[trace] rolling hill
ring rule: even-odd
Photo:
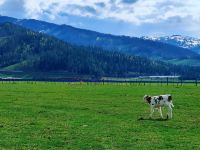
[[[149,40],[134,37],[122,36],[116,36],[108,34],[104,34],[92,31],[76,28],[66,25],[58,25],[42,21],[30,19],[18,19],[2,16],[0,18],[0,23],[9,22],[25,27],[34,31],[41,32],[55,37],[66,42],[82,46],[98,47],[102,47],[104,49],[112,51],[117,51],[122,53],[129,54],[136,56],[148,57],[148,58],[164,60],[168,61],[169,60],[177,59],[181,60],[186,59],[195,59],[199,61],[199,55],[192,51],[187,49],[160,42]]]
[[[64,71],[76,75],[87,75],[96,77],[107,76],[117,77],[124,76],[154,75],[172,75],[176,74],[184,76],[189,73],[193,73],[193,77],[198,74],[194,72],[193,68],[175,66],[158,61],[154,61],[143,58],[136,56],[132,56],[123,54],[118,52],[110,51],[106,51],[99,48],[91,47],[76,46],[62,41],[50,36],[46,35],[42,33],[35,32],[17,25],[10,23],[5,23],[0,25],[0,67],[1,71],[13,71],[36,72],[60,72]]]

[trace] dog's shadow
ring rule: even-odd
[[[152,119],[154,118],[145,118],[141,117],[136,120],[141,121],[168,121],[170,119],[166,118],[167,119],[158,118]]]

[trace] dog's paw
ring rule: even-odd
[[[142,117],[138,118],[138,120],[145,120],[143,119],[145,118]]]

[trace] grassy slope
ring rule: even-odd
[[[91,76],[87,75],[77,75],[70,73],[66,71],[60,71],[44,72],[30,72],[16,71],[0,70],[0,78],[10,77],[26,79],[52,79],[50,80],[57,79],[83,79],[81,80],[86,79],[91,79]]]
[[[200,66],[200,60],[196,59],[181,59],[183,60],[177,59],[171,59],[173,60],[164,61],[172,64],[181,65],[197,66]]]
[[[199,96],[200,98],[199,87],[192,85],[184,85],[183,87],[152,85],[141,86],[133,85],[97,85],[54,83],[0,83],[0,99],[1,103],[0,108],[0,148],[11,149],[50,149],[91,149],[164,149],[168,148],[173,149],[200,149],[200,122],[199,111],[200,105]],[[150,94],[154,95],[159,93],[169,93],[173,94],[175,107],[174,112],[174,119],[166,121],[152,120],[136,120],[140,117],[148,118],[149,112],[149,107],[143,103],[142,98],[144,94]],[[158,113],[155,112],[154,118],[159,118]]]

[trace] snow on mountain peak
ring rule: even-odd
[[[171,36],[156,37],[150,36],[151,37],[144,36],[146,37],[140,37],[143,39],[155,41],[159,41],[165,43],[177,46],[189,49],[194,49],[198,47],[199,47],[200,50],[200,39],[187,36],[177,35],[173,35]]]

